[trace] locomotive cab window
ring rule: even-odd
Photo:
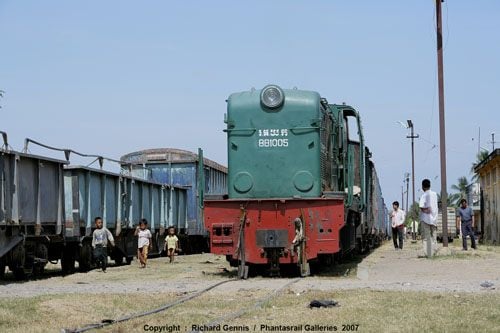
[[[346,118],[345,116],[345,120],[347,131],[347,135],[348,141],[353,142],[359,142],[359,129],[357,119],[355,116],[347,116]]]

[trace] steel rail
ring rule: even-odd
[[[144,312],[136,313],[132,314],[116,319],[105,319],[98,323],[89,324],[83,327],[74,329],[62,329],[61,332],[64,333],[77,333],[86,332],[90,330],[98,329],[114,324],[128,321],[129,320],[138,318],[161,312],[180,304],[184,303],[190,300],[200,296],[209,291],[221,285],[233,281],[237,281],[234,279],[230,279],[221,281],[201,290],[198,291],[188,296],[172,302],[166,304],[154,309]]]
[[[295,278],[284,285],[276,289],[271,293],[267,294],[266,296],[261,298],[255,303],[251,306],[247,307],[223,316],[219,317],[212,321],[204,325],[205,326],[212,327],[216,325],[220,324],[226,321],[233,320],[238,318],[250,311],[261,308],[265,304],[273,298],[279,295],[284,289],[297,282],[302,278]],[[198,330],[191,330],[190,333],[196,333],[201,332]]]

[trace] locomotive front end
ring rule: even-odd
[[[324,195],[322,184],[325,164],[322,158],[326,145],[322,140],[325,129],[325,111],[319,93],[294,89],[284,90],[273,84],[261,89],[232,94],[229,98],[226,119],[228,159],[228,200],[205,200],[205,225],[210,232],[211,253],[224,254],[232,264],[240,267],[240,276],[244,277],[249,267],[266,267],[272,275],[277,275],[283,265],[300,268],[301,275],[309,275],[309,262],[323,255],[332,255],[339,251],[339,233],[344,221],[343,195]]]

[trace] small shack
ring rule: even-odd
[[[482,238],[484,242],[498,245],[500,242],[500,207],[499,203],[500,195],[500,149],[497,148],[485,159],[474,168],[475,172],[479,175],[480,185],[481,227]]]

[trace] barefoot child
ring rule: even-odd
[[[92,242],[93,254],[98,266],[100,266],[103,272],[106,272],[108,252],[107,254],[107,247],[108,241],[114,247],[114,240],[112,235],[110,231],[105,227],[103,227],[103,222],[101,217],[96,217],[94,221],[95,221],[96,228],[93,233]]]
[[[177,236],[175,234],[175,228],[173,227],[169,227],[168,232],[168,234],[165,239],[165,251],[167,251],[167,253],[170,259],[170,263],[174,263],[174,257],[175,251],[178,251],[179,249]]]
[[[151,232],[147,228],[148,223],[146,219],[141,219],[135,231],[134,235],[138,237],[138,249],[137,256],[140,262],[140,268],[145,268],[147,263],[147,258],[149,250],[152,246],[152,242],[151,240],[152,236]]]

